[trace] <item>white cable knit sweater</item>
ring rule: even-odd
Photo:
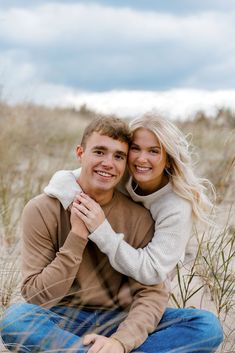
[[[126,184],[126,189],[133,200],[137,202],[141,202],[150,211],[155,223],[155,232],[151,242],[144,248],[135,249],[125,242],[125,235],[115,233],[106,219],[94,232],[89,235],[89,239],[96,243],[100,250],[107,255],[112,266],[118,271],[144,284],[150,285],[159,283],[168,278],[178,262],[183,260],[187,244],[191,235],[192,225],[192,208],[189,202],[179,196],[173,191],[170,181],[166,186],[152,194],[145,196],[141,196],[135,193],[132,187],[132,178],[130,177]],[[75,194],[81,190],[76,181],[81,171],[78,169],[74,171],[59,171],[54,174],[48,185],[44,190],[47,195],[58,198],[65,209],[70,205],[74,198]]]

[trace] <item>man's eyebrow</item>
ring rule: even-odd
[[[107,147],[100,145],[101,146],[97,145],[93,147],[92,146],[92,150],[98,149],[101,150],[107,150]]]
[[[92,150],[96,150],[97,149],[103,151],[107,151],[108,149],[107,147],[100,145],[101,146],[97,145],[93,147]],[[120,150],[117,150],[114,152],[125,157],[127,157],[127,153],[124,152]]]
[[[118,151],[114,152],[125,157],[127,157],[127,153],[126,153],[122,151],[116,150]]]

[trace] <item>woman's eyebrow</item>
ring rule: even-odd
[[[157,145],[153,146],[149,146],[146,148],[151,149],[157,149],[161,150],[161,146]],[[136,143],[132,143],[131,146],[135,146],[138,147],[140,146]]]
[[[148,147],[151,149],[161,149],[161,147],[157,145],[153,146]]]

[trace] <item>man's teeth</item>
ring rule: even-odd
[[[104,172],[100,171],[97,171],[98,174],[105,177],[110,177],[113,176],[109,173]]]

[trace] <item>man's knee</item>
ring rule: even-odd
[[[8,336],[13,336],[13,335],[23,331],[24,329],[24,323],[25,319],[31,310],[32,311],[35,306],[31,304],[25,303],[19,303],[11,306],[4,312],[3,317],[0,323],[0,330],[3,341],[5,341]]]
[[[204,310],[195,310],[197,311],[196,315],[199,325],[202,337],[204,337],[206,341],[207,340],[213,341],[214,345],[217,346],[223,341],[223,330],[219,320],[216,316],[216,315],[211,312]]]

